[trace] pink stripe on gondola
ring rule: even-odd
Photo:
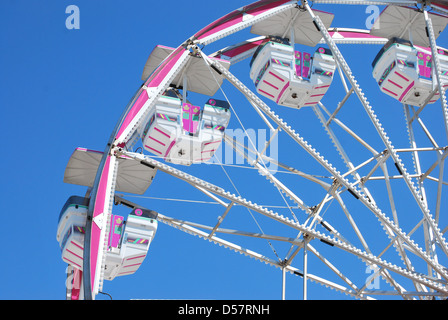
[[[271,94],[270,94],[263,90],[259,89],[259,91],[273,98],[275,97]]]
[[[389,79],[388,78],[388,82],[389,82],[398,87],[401,89],[404,88],[395,82]]]
[[[163,153],[161,152],[160,151],[153,148],[147,145],[145,145],[145,147],[161,155]]]
[[[83,260],[83,258],[82,257],[67,249],[66,251],[80,259]]]
[[[204,146],[215,143],[220,143],[221,141],[222,140],[219,140],[215,141],[204,143]]]
[[[176,142],[176,140],[173,140],[170,144],[164,156],[166,158],[169,153]]]
[[[83,250],[85,249],[76,243],[72,241],[70,241],[72,242],[70,243],[74,245],[82,250]]]
[[[402,94],[399,99],[400,103],[404,97],[414,85],[414,82],[412,82],[406,89]]]
[[[122,267],[125,268],[141,265],[143,263],[138,263],[136,264],[129,265]]]
[[[139,256],[133,257],[126,259],[126,261],[133,260],[133,259],[142,258],[146,257],[146,255],[141,255]]]
[[[383,87],[383,90],[388,92],[394,95],[394,96],[398,96],[396,93]]]
[[[282,89],[277,99],[276,103],[280,102],[279,101],[279,100],[287,88],[288,88],[290,84],[288,81],[286,84]]]
[[[280,80],[280,81],[285,82],[285,80],[277,75],[270,71],[269,70],[269,74],[275,77]]]
[[[162,142],[157,139],[153,138],[154,137],[149,136],[149,138],[158,143],[164,146],[166,146],[166,144]]]
[[[76,263],[75,264],[72,260],[65,258],[65,260],[67,260],[71,264],[79,268],[80,269],[82,269],[82,267]]]
[[[265,80],[263,80],[263,83],[265,83],[270,86],[277,90],[278,90],[280,89],[276,86]]]
[[[409,82],[410,80],[401,74],[396,71],[394,71],[394,73],[406,81]]]
[[[169,138],[170,138],[170,136],[156,127],[154,127],[155,130]]]
[[[329,87],[329,85],[325,85],[323,86],[319,86],[314,88],[314,89],[318,89],[325,88]]]

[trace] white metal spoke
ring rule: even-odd
[[[318,26],[328,46],[329,46],[352,86],[360,101],[388,150],[396,165],[400,170],[407,185],[434,233],[444,252],[448,257],[448,245],[442,235],[428,209],[422,201],[419,193],[410,178],[401,160],[398,156],[393,147],[392,144],[369,103],[353,75],[347,63],[328,33],[328,32],[318,16],[316,16],[308,5],[306,1],[304,1],[304,5]]]
[[[236,87],[250,100],[257,104],[259,108],[287,133],[294,140],[325,168],[344,186],[351,192],[368,208],[375,214],[382,223],[390,228],[404,240],[407,243],[414,247],[421,257],[425,257],[425,261],[437,268],[444,278],[448,278],[446,271],[433,264],[423,251],[400,230],[396,227],[390,219],[375,206],[374,207],[370,200],[352,186],[346,179],[341,176],[339,172],[300,136],[278,116],[262,101],[254,94],[242,83],[227,70],[219,65],[208,59],[209,58],[200,51],[199,51],[206,62],[207,61],[217,69],[218,69],[225,78]],[[443,240],[442,245],[445,245]]]
[[[402,268],[385,261],[352,246],[341,242],[325,235],[308,227],[304,227],[299,224],[272,211],[225,191],[221,188],[161,163],[151,158],[147,158],[143,155],[123,151],[116,151],[138,161],[158,168],[160,170],[176,177],[189,183],[193,183],[202,186],[207,190],[250,209],[283,224],[284,224],[304,233],[311,237],[316,238],[345,251],[349,252],[370,263],[375,264],[436,290],[440,290],[448,293],[448,290],[444,286],[427,279],[416,273]],[[445,275],[441,270],[439,265],[435,265],[419,248],[409,241],[408,246],[413,249],[415,253],[421,256],[426,262],[430,264],[443,276]],[[397,231],[405,242],[408,237]]]

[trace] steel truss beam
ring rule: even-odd
[[[149,158],[141,154],[129,152],[122,150],[116,150],[118,154],[127,156],[146,165],[154,167],[161,171],[183,180],[188,183],[197,185],[217,195],[237,204],[244,206],[253,211],[257,212],[285,225],[289,226],[299,231],[313,239],[317,239],[355,255],[370,264],[377,265],[398,274],[408,278],[436,291],[444,292],[448,295],[448,289],[444,285],[426,278],[422,275],[402,268],[378,258],[373,255],[326,235],[309,227],[306,227],[294,221],[277,214],[271,210],[266,209],[239,196],[230,193],[219,187],[159,162],[155,159]],[[420,253],[420,249],[415,247],[411,242],[409,245],[419,255],[426,260],[428,258]],[[434,266],[435,271],[442,266]],[[207,238],[209,233],[205,233]],[[426,262],[431,263],[431,261]]]
[[[403,178],[426,219],[436,238],[441,245],[443,251],[448,257],[448,246],[436,223],[421,198],[422,198],[409,176],[401,160],[395,151],[390,140],[369,103],[368,101],[354,77],[350,68],[334,42],[319,17],[313,13],[306,0],[304,0],[303,5],[313,19],[324,38],[327,44],[333,53],[334,57],[342,69],[364,108],[389,152],[397,167],[401,171]]]
[[[194,50],[203,57],[203,59],[229,81],[233,85],[243,93],[246,98],[254,103],[285,132],[325,168],[329,171],[338,182],[352,192],[366,207],[372,211],[382,224],[388,227],[406,243],[413,247],[420,257],[432,266],[437,269],[442,276],[447,279],[448,275],[444,269],[439,265],[431,260],[421,248],[416,244],[405,234],[378,208],[372,204],[370,200],[343,177],[341,176],[339,172],[300,136],[277,115],[260,99],[239,80],[227,70],[207,57],[197,46]]]

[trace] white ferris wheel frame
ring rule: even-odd
[[[338,47],[336,43],[385,43],[387,39],[367,37],[368,31],[359,30],[355,32],[366,33],[366,38],[339,38],[331,36],[338,30],[328,29],[305,1],[286,1],[258,15],[245,15],[242,21],[224,29],[207,34],[207,27],[200,37],[193,36],[177,48],[166,58],[134,96],[116,126],[107,145],[93,187],[88,191],[91,198],[89,207],[84,256],[83,289],[84,299],[94,299],[102,287],[107,233],[113,204],[124,204],[133,207],[137,205],[115,194],[115,182],[118,165],[117,158],[127,157],[184,181],[199,190],[224,207],[224,211],[216,224],[211,226],[169,217],[159,213],[157,220],[161,222],[231,249],[281,269],[283,273],[282,298],[285,298],[285,271],[299,275],[303,278],[303,297],[307,297],[307,281],[311,280],[359,299],[369,299],[376,294],[394,294],[403,298],[448,296],[448,270],[438,262],[435,251],[437,247],[448,257],[448,244],[443,236],[447,229],[440,230],[438,224],[443,181],[444,161],[448,153],[447,147],[439,146],[433,141],[433,148],[418,148],[413,136],[412,122],[420,122],[419,114],[424,107],[416,111],[412,106],[404,105],[411,145],[409,149],[395,149],[393,145]],[[263,166],[262,161],[273,161],[261,151],[255,150],[256,160],[251,164],[310,216],[304,223],[290,219],[212,184],[145,155],[128,151],[126,147],[133,142],[135,132],[151,108],[177,75],[187,64],[192,55],[202,58],[216,76],[224,78],[243,94],[272,131],[285,133],[333,176],[333,183],[329,184],[282,163],[276,162],[281,167],[315,182],[327,191],[319,207],[310,207]],[[313,108],[350,169],[342,174],[281,118],[264,102],[227,69],[213,59],[230,48],[225,48],[211,55],[204,54],[201,47],[237,32],[269,17],[299,5],[311,17],[324,42],[332,52],[345,89],[345,96],[332,114],[321,102]],[[340,196],[341,190],[349,192],[377,217],[391,241],[380,255],[372,255],[367,246],[358,249],[349,243],[327,222],[319,215],[324,204],[331,198],[335,199],[346,209]],[[422,213],[422,220],[408,234],[399,228],[395,217],[391,219],[377,207],[364,184],[378,167],[384,171],[383,179],[387,186],[393,178],[403,179]],[[317,251],[311,242],[314,238],[361,258],[366,264],[379,267],[371,279],[380,276],[386,279],[396,291],[377,293],[367,289],[367,283],[361,287],[357,286],[335,266]],[[220,226],[234,205],[242,206],[296,230],[298,234],[296,238],[226,229]],[[383,142],[385,149],[378,152],[337,119],[336,115],[349,97],[353,94],[357,96]],[[218,237],[217,233],[230,234],[291,243],[296,248],[288,259],[280,262]],[[349,160],[331,128],[330,124],[336,124],[372,153],[372,157],[356,167]],[[425,6],[422,6],[430,43],[438,84],[433,93],[439,90],[446,130],[448,135],[448,108],[444,88],[441,82],[440,64],[437,57],[437,46],[431,21]],[[344,286],[310,273],[307,269],[307,252],[313,253],[344,282]],[[412,179],[417,177],[421,183],[426,179],[435,179],[439,185],[435,217],[429,212],[423,186],[416,187]],[[400,5],[420,5],[419,1],[351,1],[315,0],[314,3]],[[439,159],[427,172],[422,172],[418,160],[418,152],[435,151]],[[426,275],[416,272],[407,256],[408,250],[425,262],[433,275]],[[409,173],[399,156],[399,152],[411,152],[415,156],[417,171],[414,175]],[[381,255],[391,247],[395,247],[404,262],[404,266],[399,266],[382,259]],[[426,225],[426,251],[410,238],[414,231],[422,225]],[[416,291],[408,291],[395,280],[391,272],[410,279],[414,285]],[[377,162],[370,174],[363,178],[357,173],[358,169],[373,161]],[[300,250],[303,250],[303,271],[290,264]],[[390,158],[401,174],[395,177],[389,175],[385,164]],[[329,234],[320,233],[314,227],[318,223],[324,226]],[[252,54],[249,50],[230,63],[235,63]],[[433,4],[431,8],[444,14],[448,13],[446,9]],[[132,109],[143,95],[146,99],[137,110]],[[433,178],[428,175],[439,166],[439,178]],[[230,146],[235,147],[235,142],[226,136],[225,141]],[[350,175],[354,176],[355,182],[346,179]],[[361,240],[362,235],[353,225]],[[390,200],[393,205],[393,198],[390,192]]]

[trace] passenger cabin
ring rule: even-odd
[[[271,38],[269,41],[259,47],[254,54],[250,64],[250,76],[259,94],[272,100],[280,105],[295,108],[299,108],[307,106],[314,106],[323,98],[331,84],[336,67],[334,59],[330,50],[322,47],[318,48],[312,57],[311,53],[296,51],[292,45],[287,40],[279,38]]]
[[[190,165],[193,163],[201,163],[210,159],[221,144],[225,129],[230,121],[230,105],[225,101],[213,99],[209,99],[203,107],[197,106],[187,102],[182,102],[182,99],[173,94],[169,91],[159,99],[149,114],[148,121],[141,134],[144,148],[151,153],[164,159],[169,162],[184,165]]]
[[[437,88],[437,80],[432,67],[432,56],[431,51],[413,45],[410,41],[395,37],[392,37],[384,46],[377,55],[372,64],[373,70],[373,76],[377,82],[381,91],[394,98],[402,103],[420,107],[424,105],[429,98],[428,104],[433,103],[439,99],[439,92],[430,97],[433,90]],[[442,49],[438,49],[438,55],[442,72],[442,82],[444,86],[448,86],[448,52]]]
[[[112,215],[110,221],[110,227],[108,241],[108,246],[106,254],[104,279],[111,280],[118,276],[129,275],[135,273],[139,268],[146,256],[151,242],[155,235],[158,224],[156,219],[158,214],[154,211],[136,208],[132,211],[125,220],[123,216],[117,215]],[[61,249],[63,261],[82,271],[83,269],[83,261],[84,243],[86,222],[89,202],[88,198],[76,196],[71,196],[67,201],[61,211],[59,218],[57,234],[57,239]]]

